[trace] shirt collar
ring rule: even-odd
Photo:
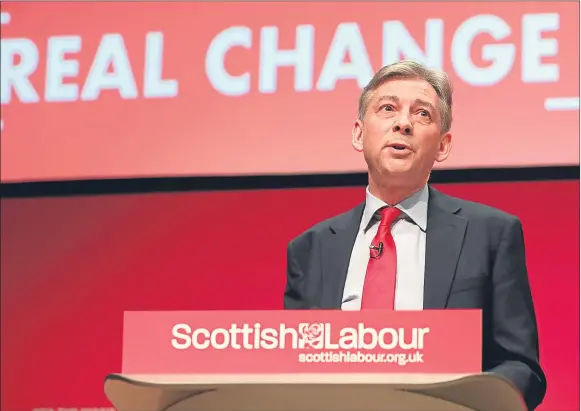
[[[399,209],[408,217],[425,232],[427,225],[427,215],[429,195],[428,185],[425,185],[422,189],[418,191],[395,206],[395,207]],[[369,186],[366,187],[366,202],[362,222],[362,228],[366,231],[371,225],[374,216],[378,211],[381,208],[388,206],[388,204],[374,196],[369,190]]]

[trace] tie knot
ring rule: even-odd
[[[401,214],[401,210],[397,208],[393,207],[386,207],[380,210],[381,215],[381,219],[380,226],[391,226],[397,217]]]

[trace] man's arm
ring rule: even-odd
[[[293,242],[290,242],[287,248],[287,281],[284,294],[284,309],[302,309],[306,308],[306,303],[304,293],[304,288],[305,276],[296,258],[293,246]]]
[[[529,410],[534,410],[543,400],[546,390],[546,379],[539,363],[539,349],[536,319],[526,265],[524,238],[521,222],[516,218],[512,218],[505,227],[496,256],[492,276],[492,334],[493,346],[490,355],[491,359],[496,366],[489,371],[503,376],[512,382],[521,392]]]

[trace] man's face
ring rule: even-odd
[[[441,134],[441,119],[438,107],[438,96],[430,84],[423,80],[401,79],[394,79],[386,82],[373,92],[363,121],[357,120],[353,128],[353,147],[358,151],[362,151],[371,173],[375,177],[389,177],[390,182],[407,185],[422,184],[428,178],[435,161],[442,162],[448,157],[451,147],[451,133]]]

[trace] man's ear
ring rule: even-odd
[[[354,123],[353,125],[352,132],[352,145],[355,150],[359,152],[363,151],[363,124],[361,120],[357,119]]]
[[[452,137],[451,133],[447,132],[443,137],[440,142],[439,149],[436,156],[436,160],[437,162],[441,162],[445,161],[448,157],[452,148]]]

